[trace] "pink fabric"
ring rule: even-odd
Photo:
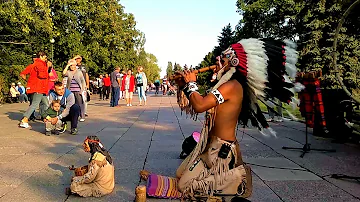
[[[200,132],[194,131],[192,134],[193,137],[196,142],[199,142],[200,136],[202,134],[198,133]]]
[[[49,91],[54,89],[54,84],[56,80],[57,82],[58,78],[57,74],[54,68],[53,69],[52,67],[51,72],[49,75],[49,80],[48,85]]]

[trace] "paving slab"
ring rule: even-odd
[[[263,167],[270,163],[269,161],[274,161],[270,164],[274,165],[274,167],[284,168],[288,168],[293,166],[285,159],[279,158],[271,158],[269,159],[261,159],[263,160],[255,159],[257,160],[253,159],[252,160],[246,159],[245,161],[249,162],[249,161],[261,166],[252,165],[252,171],[258,175],[261,179],[269,181],[275,181],[296,180],[308,180],[306,181],[315,180],[321,180],[321,178],[314,174],[304,170],[298,167],[295,169],[301,169],[299,170],[283,169],[271,168]]]
[[[44,137],[44,124],[38,121],[31,123],[33,130],[18,129],[17,124],[28,105],[21,104],[1,105],[0,110],[0,201],[122,201],[126,202],[135,200],[135,189],[137,185],[146,183],[139,180],[139,171],[145,169],[157,174],[175,176],[176,170],[182,161],[179,157],[182,141],[194,131],[201,131],[204,116],[200,113],[196,122],[181,112],[176,103],[176,97],[163,96],[149,97],[147,106],[134,106],[138,102],[135,96],[133,107],[126,107],[124,100],[119,101],[122,107],[116,109],[110,108],[108,102],[94,99],[89,103],[88,116],[85,122],[79,123],[79,133],[75,136],[66,133],[59,136]],[[237,135],[244,161],[250,164],[253,171],[253,194],[248,200],[253,201],[359,201],[360,195],[360,183],[351,180],[333,179],[326,175],[338,173],[356,176],[360,176],[360,150],[357,145],[333,144],[331,140],[315,138],[309,128],[309,142],[315,147],[337,149],[336,153],[311,152],[300,158],[300,151],[283,150],[281,146],[301,147],[305,139],[305,129],[304,124],[291,121],[285,121],[281,123],[271,123],[272,128],[277,132],[277,138],[262,136],[256,128],[238,128]],[[82,141],[89,135],[97,135],[105,146],[109,150],[115,164],[115,190],[107,196],[99,198],[84,198],[64,195],[64,188],[69,186],[72,173],[67,167],[72,165],[79,166],[87,164],[90,155],[82,150]],[[148,201],[170,201],[172,200],[148,198]]]
[[[272,189],[275,193],[281,197],[283,201],[303,202],[304,201],[314,201],[318,202],[323,201],[329,201],[333,202],[340,201],[349,201],[353,202],[355,201],[360,201],[349,194],[341,190],[337,187],[323,180],[319,180],[317,181],[276,181],[266,182]]]

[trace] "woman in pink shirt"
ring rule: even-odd
[[[48,89],[49,91],[54,90],[54,84],[58,79],[57,73],[56,73],[55,69],[54,69],[51,61],[48,61],[47,63],[49,76]]]

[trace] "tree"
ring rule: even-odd
[[[171,76],[173,73],[173,67],[172,62],[169,61],[167,66],[166,73],[167,77]]]
[[[114,0],[94,1],[81,0],[75,1],[71,0],[53,1],[42,0],[32,1],[15,0],[13,1],[0,1],[0,87],[3,86],[3,89],[8,89],[8,82],[19,81],[18,73],[27,65],[32,62],[32,55],[40,50],[45,50],[51,59],[51,46],[50,39],[55,38],[54,49],[54,66],[57,71],[62,71],[68,60],[79,54],[83,56],[83,61],[88,67],[90,76],[97,76],[98,74],[112,71],[114,67],[119,66],[124,69],[135,69],[137,65],[144,65],[147,74],[151,81],[154,77],[159,77],[160,69],[157,65],[157,60],[155,56],[144,51],[144,45],[146,41],[145,34],[136,28],[135,16],[130,13],[125,13],[124,8],[119,2]]]
[[[230,23],[228,25],[223,28],[221,33],[219,37],[218,35],[218,41],[219,45],[214,48],[214,54],[215,56],[219,56],[220,55],[222,51],[226,50],[229,46],[235,42],[234,39],[234,33],[235,33],[232,29]]]
[[[215,64],[216,62],[216,57],[222,54],[220,53],[229,47],[229,46],[235,42],[235,38],[234,33],[235,33],[232,29],[230,24],[229,24],[223,28],[219,36],[218,37],[218,45],[214,47],[213,51],[208,53],[204,58],[202,62],[199,64],[199,68],[210,66]],[[198,74],[198,83],[203,86],[204,90],[205,89],[210,87],[210,81],[213,74],[211,71],[207,71],[209,72],[205,72]]]
[[[148,53],[146,53],[143,49],[139,54],[139,56],[136,63],[138,65],[136,66],[141,66],[144,68],[144,72],[147,76],[148,82],[153,82],[160,77],[160,72],[161,70],[157,64],[157,59],[154,54]],[[135,68],[134,66],[133,71],[137,70]]]
[[[335,30],[341,16],[353,1],[347,0],[343,1],[333,0],[321,0],[301,1],[289,0],[285,1],[277,0],[273,1],[269,0],[237,0],[238,11],[243,17],[237,26],[236,33],[236,39],[255,37],[269,37],[283,39],[287,38],[294,39],[298,39],[299,62],[298,67],[303,71],[315,70],[322,69],[324,77],[323,86],[327,88],[339,88],[334,76],[331,65],[332,61],[332,47]],[[356,75],[359,75],[360,70],[358,59],[360,55],[359,46],[359,13],[353,12],[347,19],[340,34],[337,52],[338,56],[338,64],[343,75],[345,85],[353,89],[359,89],[360,85]]]
[[[178,64],[175,62],[173,70],[173,72],[180,71],[182,70],[182,66],[181,68],[180,64]]]

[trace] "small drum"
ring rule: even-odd
[[[82,176],[88,172],[88,167],[87,165],[85,166],[80,167],[76,168],[75,168],[73,164],[72,167],[69,167],[70,170],[74,170],[75,176]]]

